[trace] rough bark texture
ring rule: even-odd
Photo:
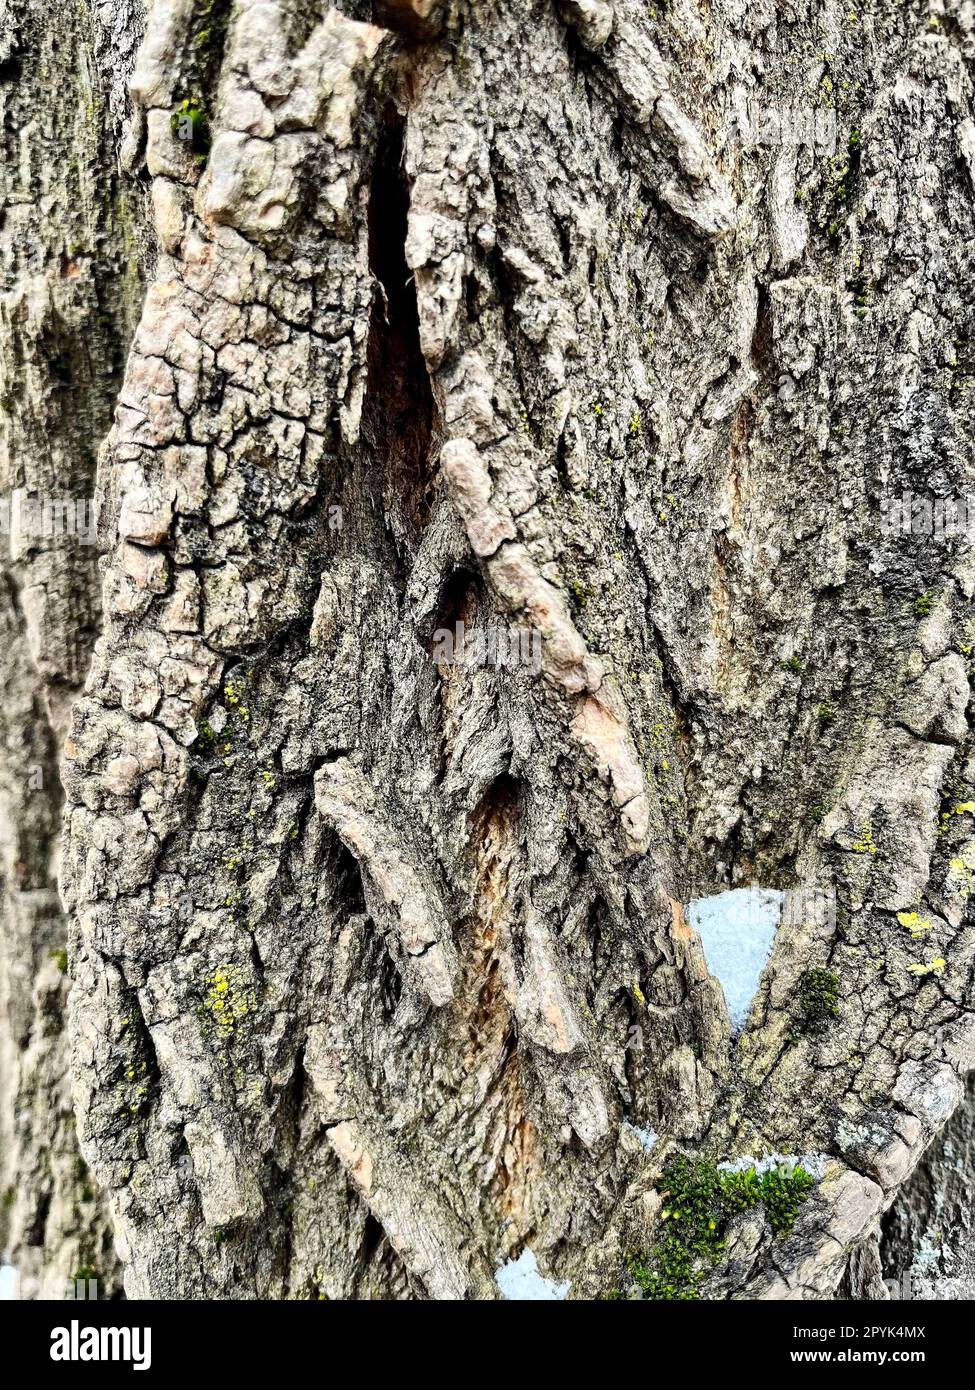
[[[883,498],[965,494],[972,481],[973,6],[612,0],[326,3],[291,0],[156,0],[147,10],[92,3],[1,8],[4,145],[3,477],[47,496],[90,488],[99,441],[101,575],[85,549],[12,548],[3,619],[3,1162],[15,1195],[9,1246],[55,1266],[85,1229],[102,1252],[107,1211],[130,1297],[497,1298],[496,1268],[526,1248],[578,1298],[619,1287],[627,1253],[659,1238],[661,1166],[675,1147],[719,1158],[819,1150],[828,1166],[790,1233],[739,1221],[708,1295],[760,1298],[884,1297],[884,1263],[913,1261],[939,1191],[960,1211],[971,1192],[972,997],[975,759],[969,714],[975,568],[968,540],[883,534]],[[810,913],[792,896],[745,1030],[737,1038],[682,908],[693,897],[751,881],[826,895],[836,915]],[[540,668],[439,661],[434,635],[456,625],[540,630]],[[61,888],[69,922],[71,1081],[56,1020],[66,992],[58,967],[56,747],[64,735]],[[837,138],[742,139],[747,102],[766,113],[815,111]],[[804,983],[813,969],[836,977],[837,1015],[805,1028]],[[87,1179],[81,1178],[65,1098],[70,1083]],[[24,767],[44,765],[43,793],[24,794]],[[648,1156],[631,1127],[661,1135]],[[897,914],[927,923],[917,941]]]
[[[140,310],[142,293],[132,254],[132,210],[116,175],[119,124],[125,103],[124,77],[117,70],[138,43],[125,5],[67,6],[47,0],[9,0],[0,7],[0,486],[4,511],[4,571],[0,594],[0,867],[3,882],[0,948],[0,1244],[13,1252],[25,1289],[57,1287],[80,1270],[98,1269],[104,1293],[118,1287],[118,1275],[106,1213],[76,1147],[65,1031],[67,927],[57,898],[58,832],[63,797],[58,774],[58,748],[67,728],[70,705],[83,684],[100,615],[97,551],[72,532],[44,535],[27,523],[25,502],[92,498],[98,445],[109,425],[124,366],[125,349]]]

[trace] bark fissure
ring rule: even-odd
[[[436,415],[429,378],[420,345],[416,293],[405,252],[410,192],[404,167],[405,117],[391,104],[384,110],[374,160],[368,211],[369,265],[378,287],[371,316],[363,431],[376,459],[382,460],[386,508],[404,518],[408,524],[407,543],[414,547],[417,535],[429,520],[435,494],[434,454]]]

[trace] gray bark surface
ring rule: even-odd
[[[0,599],[0,870],[2,881],[0,962],[0,1244],[13,1253],[25,1290],[59,1288],[80,1271],[98,1269],[104,1291],[117,1288],[119,1278],[106,1212],[77,1148],[65,1032],[67,928],[57,892],[59,822],[63,798],[57,754],[68,724],[70,706],[83,684],[99,622],[98,551],[70,534],[39,533],[13,498],[56,502],[93,497],[97,448],[111,421],[128,341],[140,311],[142,292],[131,252],[133,212],[114,170],[125,84],[117,70],[138,41],[125,24],[126,6],[71,6],[15,0],[0,6],[0,486],[4,509],[4,563]]]
[[[742,1219],[704,1293],[715,1298],[884,1297],[886,1272],[916,1258],[941,1192],[959,1213],[970,1195],[975,764],[969,709],[975,574],[970,538],[885,535],[884,498],[965,495],[972,484],[973,6],[601,0],[309,4],[290,0],[159,0],[140,6],[0,7],[3,143],[0,474],[43,497],[98,491],[100,549],[11,542],[2,600],[0,1162],[14,1196],[6,1239],[12,1259],[59,1271],[77,1257],[115,1288],[113,1243],[130,1298],[496,1298],[498,1266],[530,1248],[543,1274],[590,1298],[620,1287],[628,1255],[661,1239],[661,1168],[679,1148],[718,1160],[817,1151],[826,1168],[790,1232]],[[691,899],[750,882],[795,890],[740,1037],[683,910]],[[435,634],[458,624],[541,631],[540,669],[441,662]],[[765,114],[813,111],[836,140],[740,137],[747,102]],[[804,1027],[809,971],[835,979],[836,1017]],[[837,903],[835,916],[804,910],[814,892]],[[648,1155],[633,1127],[660,1135]]]

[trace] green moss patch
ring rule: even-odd
[[[200,164],[205,163],[211,146],[211,116],[232,8],[232,0],[199,0],[194,8],[187,44],[182,55],[180,77],[177,92],[177,106],[171,117],[171,125],[175,136],[189,143]]]
[[[188,144],[199,159],[205,159],[212,143],[209,117],[202,105],[189,98],[185,98],[171,117],[171,127],[177,138]]]
[[[800,1207],[814,1186],[815,1179],[801,1167],[773,1169],[760,1175],[753,1168],[736,1172],[721,1170],[709,1162],[680,1155],[669,1160],[656,1186],[666,1199],[660,1218],[666,1234],[650,1254],[633,1256],[628,1265],[629,1274],[645,1299],[656,1301],[697,1299],[702,1281],[724,1255],[727,1227],[734,1217],[761,1205],[775,1233],[790,1231]]]

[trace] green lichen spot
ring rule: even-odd
[[[828,701],[820,704],[817,711],[817,719],[822,730],[824,730],[833,724],[837,718],[836,713],[832,705]]]
[[[838,978],[836,974],[820,967],[805,972],[801,978],[799,991],[800,1025],[803,1032],[822,1032],[831,1019],[839,1016],[838,992]]]

